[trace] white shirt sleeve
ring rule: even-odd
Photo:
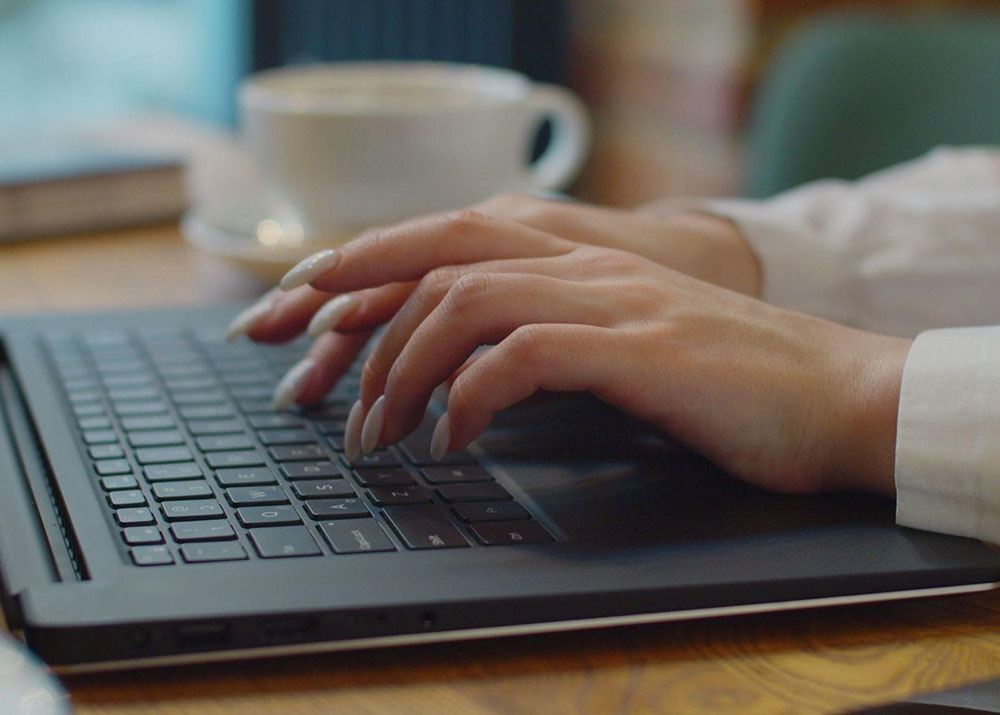
[[[761,261],[765,300],[878,332],[901,335],[918,335],[905,362],[897,418],[896,460],[897,522],[901,525],[1000,542],[1000,327],[933,329],[962,325],[1000,325],[1000,151],[987,149],[939,149],[924,158],[852,183],[824,180],[764,202],[708,201],[707,211],[729,218],[739,226]]]
[[[819,181],[764,201],[722,200],[701,202],[702,210],[731,219],[738,225],[762,262],[764,300],[881,333],[912,336],[924,329],[960,325],[1000,324],[1000,292],[996,287],[1000,273],[1000,150],[982,148],[939,149],[919,159],[855,182]]]

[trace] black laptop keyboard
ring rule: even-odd
[[[147,566],[266,558],[334,556],[380,552],[525,544],[552,541],[551,535],[469,451],[451,453],[438,463],[429,456],[429,443],[434,421],[428,416],[418,430],[398,446],[378,449],[351,464],[344,455],[342,439],[346,417],[359,389],[356,372],[346,376],[324,402],[309,409],[274,412],[270,398],[280,376],[303,355],[304,343],[264,348],[248,342],[225,344],[213,333],[149,331],[46,335],[42,341],[64,390],[90,474],[124,554],[136,565]]]

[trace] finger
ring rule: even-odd
[[[367,360],[362,379],[362,394],[364,402],[383,393],[385,398],[383,425],[379,431],[382,443],[393,443],[417,426],[434,389],[445,381],[483,344],[498,343],[519,327],[536,323],[572,323],[604,325],[615,319],[607,296],[587,285],[533,274],[486,274],[472,273],[456,282],[437,306],[398,349],[396,344],[383,349],[381,341]],[[384,390],[375,389],[382,384]]]
[[[312,339],[329,330],[344,332],[367,331],[389,320],[405,302],[416,286],[416,283],[394,283],[383,286],[341,294],[331,299],[316,311],[309,323],[307,333]]]
[[[339,379],[350,367],[359,352],[363,348],[370,336],[369,332],[342,333],[328,332],[318,338],[312,345],[304,358],[291,368],[280,380],[275,390],[273,401],[275,409],[281,410],[295,402],[305,405],[312,404],[322,399],[333,387]]]
[[[457,450],[465,447],[485,430],[497,412],[520,402],[539,391],[562,392],[590,391],[604,397],[618,389],[623,379],[621,365],[612,357],[620,351],[615,330],[596,326],[572,324],[534,324],[520,328],[484,354],[459,375],[449,390],[447,409],[440,428],[436,429],[432,453]]]
[[[378,229],[365,234],[337,249],[332,249],[310,257],[291,270],[281,282],[284,289],[308,283],[317,289],[337,293],[390,283],[418,280],[426,273],[440,266],[459,265],[506,258],[540,257],[569,253],[577,244],[520,224],[468,210],[420,219],[386,229]]]

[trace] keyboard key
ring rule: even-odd
[[[144,431],[129,432],[128,440],[132,447],[138,448],[166,446],[184,444],[184,439],[180,432],[176,430],[150,430]]]
[[[437,492],[442,499],[447,502],[503,501],[512,499],[511,495],[500,485],[494,482],[486,482],[482,483],[460,484],[445,485],[438,488]]]
[[[272,447],[269,451],[273,459],[278,462],[305,461],[325,459],[326,455],[318,445],[314,444],[305,444],[301,445]]]
[[[160,401],[143,401],[141,402],[127,402],[121,403],[115,406],[115,410],[120,417],[153,415],[158,414],[164,414],[168,413],[168,409],[164,403]]]
[[[164,380],[164,383],[168,390],[173,393],[178,392],[193,391],[212,390],[218,387],[217,381],[211,377],[177,377]]]
[[[155,519],[152,513],[148,507],[140,507],[136,508],[123,508],[115,510],[114,514],[117,523],[121,526],[129,526],[150,525],[155,524]]]
[[[170,525],[170,530],[175,541],[179,543],[198,541],[208,541],[231,540],[236,539],[236,532],[230,524],[224,521],[209,520],[205,521],[178,522]]]
[[[297,511],[291,505],[277,505],[266,507],[246,507],[236,510],[237,517],[242,525],[246,527],[275,526],[301,524],[302,520]]]
[[[189,462],[193,460],[193,455],[187,447],[165,447],[140,449],[136,450],[136,458],[140,464],[145,465],[153,464],[170,463]]]
[[[159,390],[153,387],[120,387],[108,390],[108,397],[115,403],[132,401],[147,400],[158,398],[160,394]]]
[[[119,444],[102,444],[89,447],[88,452],[91,458],[96,460],[103,459],[111,459],[124,457],[125,451]]]
[[[244,450],[242,451],[220,452],[214,452],[206,455],[206,460],[210,467],[214,469],[231,468],[236,468],[248,466],[257,466],[265,464],[264,460],[259,453],[254,450]]]
[[[231,418],[235,416],[235,411],[229,405],[209,405],[207,406],[183,406],[179,408],[179,413],[185,420],[208,419],[216,419]]]
[[[266,529],[258,529],[250,532],[250,539],[261,558],[271,558],[313,556],[323,554],[306,527],[299,526],[285,526]]]
[[[114,430],[107,429],[105,430],[88,430],[83,432],[82,437],[86,444],[91,445],[110,443],[116,443],[118,439],[117,434]]]
[[[172,395],[173,402],[179,406],[196,406],[220,404],[226,404],[225,395],[220,391],[197,391],[195,392],[180,392]]]
[[[550,542],[554,539],[537,521],[520,521],[475,523],[471,528],[477,539],[486,546],[495,545],[529,544]]]
[[[103,383],[108,389],[117,388],[150,387],[154,385],[153,378],[147,375],[111,375],[103,377]]]
[[[171,502],[164,503],[161,507],[164,517],[169,521],[190,521],[202,519],[224,518],[225,514],[220,504],[215,499],[205,499],[203,500],[195,500]]]
[[[286,445],[310,443],[315,442],[315,437],[310,431],[303,429],[267,429],[258,432],[258,436],[262,443],[266,445]]]
[[[338,465],[328,461],[315,461],[313,462],[295,462],[282,464],[280,467],[281,471],[289,480],[304,479],[313,479],[321,477],[341,477],[344,475]]]
[[[236,560],[243,560],[248,558],[242,546],[235,542],[204,542],[202,543],[189,543],[181,547],[181,556],[187,563],[194,563]]]
[[[105,491],[109,491],[121,489],[133,489],[138,487],[138,483],[134,476],[130,475],[114,476],[104,477],[99,481],[102,487]]]
[[[230,389],[230,393],[233,398],[239,400],[249,399],[254,400],[268,399],[272,397],[273,393],[273,386],[266,385],[251,385],[235,386]]]
[[[195,478],[202,478],[204,475],[200,466],[194,462],[178,462],[178,463],[150,466],[144,468],[144,473],[147,481],[155,482],[192,479]]]
[[[159,501],[213,497],[214,493],[206,481],[202,480],[194,480],[190,481],[169,481],[154,484],[152,488],[153,496]]]
[[[102,405],[98,403],[91,403],[89,404],[73,405],[71,409],[75,416],[79,418],[94,416],[104,416],[106,413]]]
[[[484,482],[493,481],[492,475],[479,465],[449,466],[425,467],[420,470],[427,482],[431,484],[448,484],[468,482]]]
[[[169,415],[155,415],[151,416],[144,416],[126,417],[121,420],[123,429],[130,431],[170,429],[176,425],[173,417]]]
[[[402,486],[415,485],[416,482],[412,475],[404,469],[400,468],[388,468],[384,469],[374,468],[361,468],[354,471],[354,475],[359,484],[365,487],[390,486]]]
[[[153,526],[143,526],[141,527],[131,527],[125,528],[122,532],[122,537],[125,542],[130,545],[139,545],[160,544],[164,542],[163,536],[159,529]]]
[[[522,506],[512,501],[504,502],[479,502],[460,504],[453,507],[453,511],[462,521],[469,522],[501,521],[529,519],[530,515]]]
[[[355,496],[354,488],[344,479],[324,479],[320,480],[304,480],[293,482],[292,488],[294,495],[301,499],[344,497]]]
[[[78,420],[78,425],[81,430],[92,430],[107,429],[112,426],[111,420],[103,416],[98,416],[94,417],[84,417]]]
[[[249,415],[257,413],[273,413],[273,402],[269,399],[245,399],[238,401],[238,405],[243,412]]]
[[[251,467],[243,469],[221,469],[216,472],[216,478],[219,484],[224,487],[239,486],[264,485],[277,483],[275,476],[268,467]]]
[[[266,429],[297,428],[302,427],[304,423],[299,417],[291,414],[279,413],[275,414],[267,414],[251,415],[248,419],[251,426],[256,429]]]
[[[397,487],[375,487],[369,490],[369,496],[377,506],[430,503],[431,499],[429,492],[420,487],[410,487],[401,486]]]
[[[107,498],[112,507],[134,507],[146,505],[146,499],[141,490],[132,489],[130,490],[118,490],[112,491],[108,494]]]
[[[131,549],[131,556],[135,564],[139,566],[147,566],[166,565],[174,563],[174,558],[169,549],[165,546],[161,545],[155,546],[141,546]]]
[[[305,510],[312,519],[327,519],[369,517],[371,514],[367,506],[359,498],[353,497],[352,498],[312,500],[305,502]]]
[[[188,423],[187,427],[191,434],[197,436],[230,434],[243,432],[243,425],[239,420],[233,419],[218,419],[216,420],[193,420]]]
[[[398,457],[390,451],[383,449],[379,449],[370,453],[359,455],[353,462],[347,459],[346,455],[340,455],[345,463],[355,468],[384,467],[400,467],[401,463]]]
[[[320,525],[321,532],[334,551],[339,554],[366,553],[390,551],[394,551],[395,547],[380,525],[374,519],[349,519],[351,520],[332,521]]]
[[[130,463],[124,459],[114,459],[110,460],[102,460],[94,463],[95,469],[99,475],[104,476],[132,473],[132,469]]]
[[[250,449],[254,446],[254,443],[247,434],[228,434],[220,435],[199,437],[196,441],[200,450],[207,452],[228,451]]]
[[[278,486],[257,486],[253,487],[237,487],[227,490],[226,495],[227,499],[232,506],[237,507],[257,505],[287,504],[289,500],[285,492]]]
[[[431,457],[429,447],[436,420],[429,418],[425,418],[417,429],[405,438],[400,444],[403,450],[413,463],[419,466],[442,464],[475,464],[477,460],[472,454],[465,450],[446,453],[440,460],[435,460]]]
[[[437,506],[427,505],[425,506],[400,506],[387,508],[384,512],[390,523],[409,549],[423,549],[465,547],[469,546],[468,542],[452,524],[448,518]]]

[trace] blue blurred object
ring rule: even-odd
[[[811,22],[789,38],[767,70],[754,103],[748,134],[749,164],[744,193],[755,198],[768,196],[808,181],[823,178],[852,179],[920,155],[938,145],[1000,144],[1000,14],[982,14],[957,16],[935,14],[906,17],[867,14],[829,15]]]
[[[22,0],[0,4],[0,131],[57,131],[68,126],[117,120],[131,115],[164,112],[179,113],[220,125],[233,124],[235,117],[233,95],[237,82],[251,67],[250,31],[251,9],[249,0]]]

